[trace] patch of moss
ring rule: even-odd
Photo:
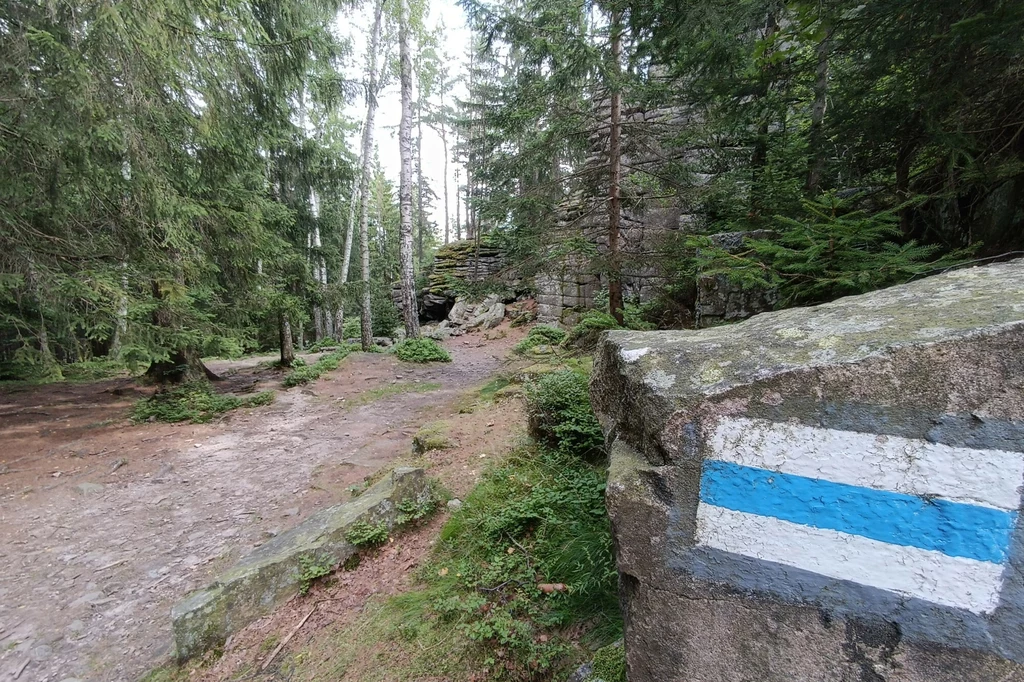
[[[438,421],[429,423],[421,427],[413,437],[413,451],[417,454],[422,454],[429,451],[445,449],[452,447],[453,443],[447,434],[448,424],[443,421]]]
[[[593,677],[604,682],[627,682],[625,650],[621,641],[598,649],[595,655],[593,669]]]

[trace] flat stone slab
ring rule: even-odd
[[[207,587],[192,593],[174,606],[171,613],[177,658],[184,661],[223,645],[230,636],[255,620],[268,614],[298,591],[301,583],[302,561],[307,560],[336,567],[359,551],[345,538],[354,524],[361,522],[374,525],[384,522],[391,529],[399,516],[398,504],[403,501],[425,502],[430,493],[424,471],[419,468],[400,468],[350,502],[323,509],[290,530],[275,537],[235,564]]]
[[[1024,527],[1021,518],[1024,483],[1024,259],[996,265],[966,269],[815,307],[765,313],[738,324],[698,331],[608,332],[599,349],[590,393],[612,453],[607,496],[622,579],[630,679],[665,681],[859,679],[866,666],[882,679],[914,681],[1024,679]]]

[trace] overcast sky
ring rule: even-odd
[[[400,169],[398,130],[400,119],[400,89],[397,77],[392,79],[380,97],[376,120],[375,139],[381,163],[387,176],[398,186]],[[463,10],[455,5],[455,0],[429,0],[431,9],[425,26],[430,30],[443,21],[447,38],[441,46],[441,51],[450,54],[449,71],[452,78],[462,75],[466,72],[467,52],[471,37]],[[423,129],[423,171],[438,199],[429,217],[437,226],[439,236],[443,239],[444,219],[443,184],[444,178],[444,149],[439,135],[424,124]],[[353,43],[354,54],[347,77],[360,80],[364,69],[366,49],[372,21],[372,5],[370,0],[354,16],[343,18],[338,22],[341,33],[350,37]],[[449,162],[449,208],[452,236],[454,231],[456,191],[454,163]],[[360,123],[365,118],[365,101],[360,97],[347,106],[346,115]],[[465,91],[460,83],[448,97],[461,97]],[[357,139],[352,149],[358,153],[359,145]],[[460,177],[464,183],[465,175],[463,171]],[[449,134],[449,145],[453,142]]]

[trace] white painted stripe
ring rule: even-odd
[[[1024,480],[1024,453],[964,448],[899,437],[830,429],[747,418],[723,418],[718,423],[710,442],[712,452],[709,458],[743,465],[863,487],[894,491],[917,496],[926,496],[1006,510],[1017,510],[1020,505],[1019,488]]]
[[[881,589],[947,606],[966,609],[979,614],[992,612],[998,603],[1003,566],[961,557],[951,557],[938,552],[880,542],[859,536],[792,523],[771,517],[759,516],[699,503],[697,515],[697,543],[720,550],[786,565],[830,577]]]

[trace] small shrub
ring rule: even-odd
[[[354,317],[345,320],[343,324],[342,337],[343,340],[352,339],[357,339],[361,337],[361,323],[359,317]]]
[[[397,509],[399,514],[396,520],[396,525],[402,525],[421,520],[428,517],[436,510],[438,501],[433,493],[421,498],[403,500],[397,504]]]
[[[541,345],[560,345],[565,339],[567,334],[563,329],[548,325],[535,325],[529,332],[526,338],[525,338],[515,346],[514,352],[521,354],[525,353],[531,349]]]
[[[270,391],[261,393],[249,398],[242,398],[233,395],[216,393],[208,382],[194,382],[159,392],[149,398],[137,402],[133,408],[131,417],[136,423],[152,419],[167,422],[177,422],[189,420],[195,423],[208,422],[218,414],[242,407],[250,407],[266,405],[274,401],[274,393]]]
[[[314,365],[295,367],[283,381],[284,387],[292,387],[308,383],[317,379],[324,373],[336,369],[344,358],[352,352],[351,346],[343,345],[337,350],[320,358]]]
[[[325,337],[309,347],[308,352],[313,353],[321,352],[327,349],[335,349],[344,344],[330,337]],[[300,358],[295,358],[295,360],[300,360]]]
[[[525,393],[530,430],[540,440],[551,445],[561,453],[572,454],[582,457],[592,457],[602,451],[604,443],[603,434],[592,409],[589,397],[589,377],[587,373],[574,369],[564,369],[540,376],[535,382],[527,385]]]
[[[452,358],[448,352],[433,339],[421,338],[417,339],[406,339],[395,346],[395,354],[401,360],[408,362],[422,363],[433,362],[451,362]]]
[[[310,555],[303,555],[299,557],[300,570],[299,579],[299,592],[303,595],[307,594],[310,588],[315,581],[332,573],[333,563],[329,558]]]
[[[601,333],[608,330],[623,329],[610,314],[595,310],[585,312],[580,320],[570,331],[562,344],[567,347],[574,347],[583,350],[592,350],[596,345]]]
[[[358,521],[350,528],[345,537],[348,542],[360,548],[365,548],[377,546],[387,542],[389,535],[389,530],[387,524],[383,521],[376,524],[370,524],[363,521]]]

